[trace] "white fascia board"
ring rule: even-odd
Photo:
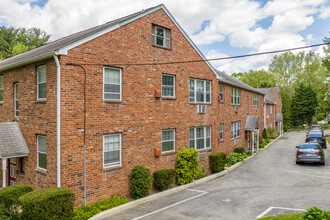
[[[114,30],[115,30],[121,26],[118,24],[116,24],[103,30],[97,33],[91,35],[87,37],[77,41],[62,48],[56,51],[56,55],[68,55],[68,50],[72,49],[85,43],[94,39],[110,32]]]
[[[28,154],[24,154],[20,155],[16,155],[12,156],[1,157],[0,155],[0,159],[5,159],[16,158],[23,157],[27,157],[30,155]]]
[[[25,60],[23,60],[23,61],[11,64],[0,67],[0,71],[4,71],[10,69],[27,64],[43,60],[49,58],[53,57],[54,53],[55,52],[48,52],[50,53],[43,54],[39,56],[35,57]]]
[[[171,13],[169,11],[164,5],[161,5],[161,7],[166,13],[170,18],[172,21],[185,37],[192,46],[196,51],[203,59],[204,60],[206,60],[205,56],[202,53],[190,38],[188,35],[175,19]],[[207,61],[204,62],[210,67],[210,68],[213,72],[215,74],[216,78],[220,80],[222,77],[219,76],[213,66]]]

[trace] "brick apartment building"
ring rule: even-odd
[[[174,168],[177,152],[184,147],[193,147],[199,151],[201,166],[208,164],[208,154],[212,152],[232,152],[236,145],[250,148],[257,145],[251,141],[264,128],[264,93],[215,70],[208,62],[197,62],[168,64],[169,62],[206,59],[163,4],[159,5],[81,32],[62,38],[22,54],[0,61],[0,90],[4,95],[0,99],[0,157],[2,161],[0,168],[4,173],[0,176],[2,186],[17,184],[29,184],[35,188],[52,187],[66,187],[75,192],[77,205],[84,203],[89,204],[105,199],[112,195],[129,195],[129,173],[134,166],[141,164],[150,168],[152,172],[159,169]],[[155,62],[167,64],[150,65]]]
[[[264,127],[268,128],[270,127],[275,128],[275,134],[283,134],[283,125],[282,104],[281,99],[280,88],[278,87],[275,87],[271,88],[258,88],[258,92],[259,91],[265,94],[265,101],[264,110],[265,114],[264,115]]]

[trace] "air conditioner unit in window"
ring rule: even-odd
[[[199,114],[203,114],[206,113],[206,106],[204,105],[197,105],[197,111]]]
[[[238,106],[235,106],[235,112],[238,112]]]
[[[236,138],[235,141],[235,146],[237,146],[238,142]]]

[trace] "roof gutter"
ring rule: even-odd
[[[61,70],[60,63],[58,57],[59,56],[53,55],[56,64],[57,70],[57,121],[56,119],[57,123],[57,187],[61,187],[61,153],[60,149],[61,143],[61,100]]]
[[[25,60],[23,60],[23,61],[11,64],[2,66],[0,66],[0,72],[3,71],[17,67],[25,65],[31,63],[35,62],[49,58],[53,57],[54,54],[55,56],[55,52],[53,51],[42,55]]]

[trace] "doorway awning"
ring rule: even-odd
[[[251,131],[255,130],[259,128],[258,123],[258,116],[247,116],[245,127],[245,130],[250,131]]]
[[[28,156],[29,154],[29,150],[24,138],[18,125],[17,122],[6,122],[4,123],[0,123],[0,158],[8,158],[21,157]]]
[[[276,116],[276,122],[278,122],[283,121],[283,117],[282,113],[277,113]]]

